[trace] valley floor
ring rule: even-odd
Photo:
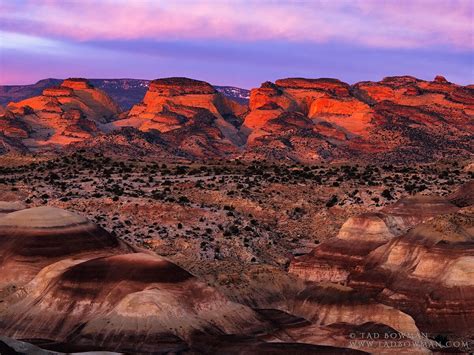
[[[334,236],[348,217],[361,213],[377,211],[401,198],[415,194],[446,196],[474,177],[466,162],[457,162],[403,166],[384,165],[340,164],[308,165],[255,162],[239,162],[183,163],[177,164],[76,153],[66,157],[51,159],[15,159],[4,156],[0,166],[0,194],[3,200],[19,201],[29,208],[45,205],[63,208],[86,216],[114,235],[128,242],[151,250],[191,269],[193,273],[203,276],[211,271],[219,273],[229,268],[246,269],[247,265],[264,265],[284,270],[293,257],[307,253],[320,243]]]

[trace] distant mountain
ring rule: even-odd
[[[247,105],[249,103],[250,95],[250,90],[235,87],[229,86],[214,86],[214,88],[225,96],[231,99],[240,103],[241,104]]]
[[[149,86],[150,80],[132,79],[90,79],[89,82],[95,87],[104,91],[124,110],[128,110],[135,104],[142,100]]]
[[[18,102],[23,100],[29,98],[40,95],[44,89],[60,84],[64,80],[58,79],[45,79],[37,82],[37,83],[29,85],[0,85],[0,105],[5,106],[10,102]]]
[[[90,79],[89,82],[95,87],[104,91],[115,101],[116,101],[123,110],[128,110],[134,105],[142,100],[147,90],[151,80],[133,79]],[[18,102],[28,98],[40,95],[44,89],[62,84],[63,79],[58,79],[51,78],[42,80],[34,84],[30,85],[0,85],[0,105],[5,106],[11,102]],[[248,104],[250,91],[245,89],[229,86],[215,86],[215,89],[220,92],[225,96],[241,104]]]

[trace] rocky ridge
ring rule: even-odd
[[[237,127],[240,121],[239,116],[246,110],[238,104],[225,98],[214,89],[210,84],[200,81],[184,78],[166,78],[152,81],[142,102],[136,105],[131,109],[126,118],[113,122],[106,128],[112,130],[117,128],[130,126],[145,132],[154,130],[163,133],[162,137],[174,147],[191,156],[202,158],[208,156],[220,157],[236,152],[243,141]]]
[[[407,159],[423,160],[435,156],[453,155],[455,151],[466,156],[472,155],[473,95],[472,89],[456,85],[439,79],[429,82],[406,76],[386,78],[380,82],[362,82],[351,86],[336,79],[313,79],[291,78],[264,83],[260,88],[251,90],[249,110],[241,129],[248,134],[246,154],[263,157],[285,157],[309,162],[324,159],[339,159],[369,156],[376,159],[390,160]]]
[[[139,79],[87,79],[93,86],[104,91],[120,106],[122,110],[128,110],[134,105],[140,102],[146,93],[148,87],[151,80]],[[11,102],[17,102],[29,98],[40,95],[44,89],[59,85],[64,81],[60,79],[56,79],[50,78],[41,80],[34,84],[30,85],[0,85],[0,105],[5,106]],[[249,90],[241,88],[229,86],[214,86],[215,89],[230,99],[244,105],[248,104],[249,94]]]
[[[72,143],[92,147],[99,146],[96,137],[113,133],[117,135],[122,127],[131,127],[142,132],[156,132],[164,143],[156,151],[166,150],[168,154],[193,159],[226,158],[288,160],[309,163],[320,161],[344,161],[348,159],[372,159],[385,162],[426,161],[454,156],[468,158],[472,157],[473,151],[472,139],[474,107],[474,89],[454,84],[439,76],[432,81],[424,81],[410,76],[386,77],[381,82],[362,82],[351,85],[335,79],[316,79],[290,78],[264,83],[260,88],[251,90],[248,108],[231,100],[206,82],[185,78],[164,78],[149,82],[145,97],[128,111],[120,114],[116,105],[99,90],[95,89],[85,80],[67,80],[57,88],[46,88],[41,96],[9,104],[0,117],[0,129],[3,151],[20,150],[38,151],[53,146],[61,147]]]
[[[15,103],[11,103],[6,107],[6,111],[0,119],[0,131],[1,135],[32,151],[40,151],[54,147],[66,145],[93,137],[99,132],[98,126],[115,118],[119,112],[119,108],[107,94],[95,88],[85,79],[67,79],[60,86],[43,89],[42,95],[31,98]]]

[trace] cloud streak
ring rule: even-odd
[[[459,50],[470,50],[474,49],[473,28],[474,1],[468,0],[401,0],[397,1],[381,0],[343,0],[287,1],[283,2],[242,0],[226,1],[178,1],[72,0],[66,1],[46,0],[42,1],[30,1],[4,2],[1,9],[0,21],[4,30],[14,32],[80,41],[103,40],[133,40],[142,39],[165,40],[224,40],[245,42],[271,40],[294,42],[325,43],[333,41],[345,42],[375,48],[421,48],[443,46]]]
[[[187,76],[219,84],[228,84],[246,87],[255,87],[263,81],[292,76],[317,77],[336,77],[349,82],[364,80],[378,80],[387,75],[412,75],[431,80],[436,74],[442,74],[454,82],[470,84],[474,81],[473,0],[467,0],[249,0],[152,0],[18,0],[0,1],[0,84],[29,83],[47,77],[130,77],[150,79],[167,76]]]

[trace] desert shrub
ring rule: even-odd
[[[332,207],[337,204],[338,200],[338,199],[337,195],[334,195],[327,201],[326,206],[327,207],[329,208]]]
[[[381,193],[381,196],[388,200],[393,200],[394,198],[391,193],[390,190],[386,189]]]

